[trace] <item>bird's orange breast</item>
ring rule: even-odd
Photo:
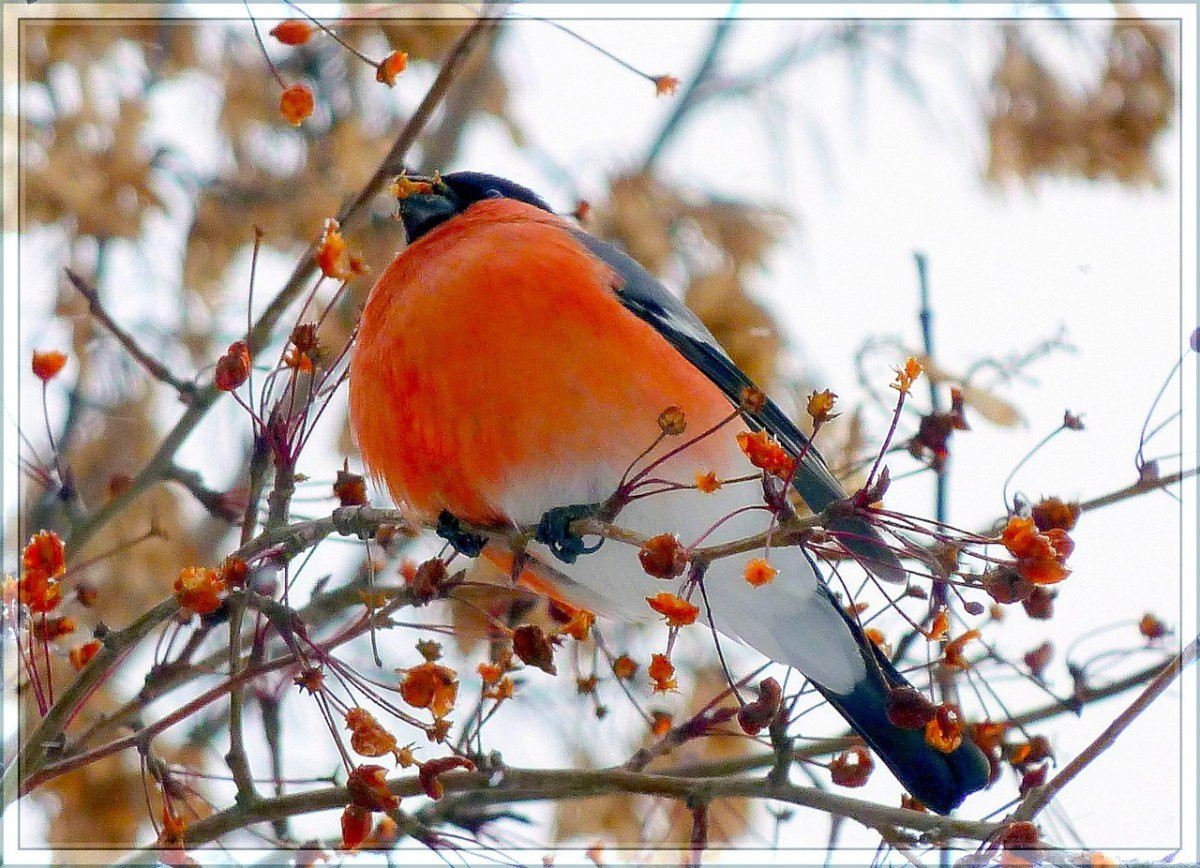
[[[463,519],[478,522],[531,521],[551,507],[603,498],[612,492],[625,469],[658,435],[657,415],[672,403],[685,409],[690,434],[723,419],[731,409],[720,391],[652,328],[620,305],[613,272],[577,242],[558,217],[512,200],[486,200],[412,243],[380,276],[363,313],[350,372],[350,418],[366,465],[389,487],[393,497],[429,517],[444,509]],[[699,470],[726,460],[732,434],[691,447],[675,467]]]

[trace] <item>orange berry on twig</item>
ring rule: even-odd
[[[285,89],[281,95],[280,102],[280,112],[284,119],[295,126],[300,126],[313,112],[315,104],[312,92],[308,87],[302,84],[293,84]]]
[[[67,355],[59,351],[38,351],[34,350],[32,356],[32,370],[35,376],[45,383],[52,379],[60,373],[67,361]]]
[[[292,46],[302,45],[308,41],[317,29],[305,21],[297,19],[289,19],[281,22],[269,31],[269,34],[282,44]]]

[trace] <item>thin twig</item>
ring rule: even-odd
[[[93,287],[80,275],[71,269],[64,269],[69,281],[88,303],[89,313],[97,322],[101,324],[152,377],[172,387],[186,403],[198,392],[196,384],[176,377],[160,362],[140,346],[136,339],[116,323],[103,307],[97,289]]]
[[[1195,660],[1199,638],[1192,640],[1146,687],[1130,706],[1117,717],[1092,743],[1073,759],[1046,784],[1031,791],[1013,814],[1012,820],[1030,820],[1051,802],[1057,794],[1107,749],[1112,746],[1120,735],[1166,690],[1185,667]]]

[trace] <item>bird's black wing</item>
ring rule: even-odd
[[[757,388],[729,357],[698,317],[635,260],[613,246],[585,232],[573,230],[575,237],[595,256],[613,269],[622,282],[615,289],[624,306],[663,335],[674,348],[722,390],[734,406],[740,405],[744,388]],[[809,440],[772,400],[767,399],[761,411],[742,414],[755,429],[764,428],[794,455],[805,455],[794,479],[795,488],[811,510],[818,512],[847,495]],[[903,581],[904,572],[895,554],[884,542],[878,531],[861,517],[847,513],[834,519],[829,530],[878,577],[891,581]]]

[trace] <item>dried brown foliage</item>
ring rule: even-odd
[[[1110,178],[1126,183],[1160,183],[1160,174],[1151,149],[1158,135],[1173,121],[1177,100],[1172,69],[1175,40],[1168,25],[1132,18],[1115,21],[1105,47],[1104,62],[1097,83],[1083,89],[1061,79],[1039,57],[1031,42],[1032,31],[1014,25],[1006,28],[1003,52],[994,74],[987,118],[990,146],[987,176],[990,181],[1029,180],[1042,175],[1072,175],[1092,179]]]

